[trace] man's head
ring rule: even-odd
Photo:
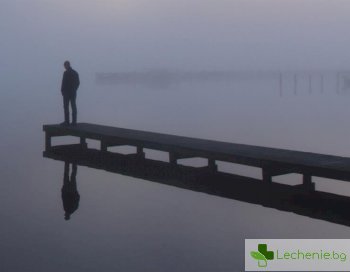
[[[65,69],[67,70],[71,68],[70,63],[69,61],[65,61],[64,64]]]

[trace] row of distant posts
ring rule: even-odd
[[[293,93],[295,96],[302,92],[304,93],[307,92],[310,94],[315,93],[323,93],[327,90],[335,91],[337,94],[346,93],[350,93],[350,71],[339,71],[335,72],[281,72],[278,74],[279,80],[279,88],[280,96],[282,96],[286,93]]]

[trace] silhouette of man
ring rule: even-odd
[[[61,88],[61,92],[63,97],[64,115],[64,122],[60,125],[69,125],[69,104],[71,105],[72,111],[72,125],[76,125],[77,121],[77,111],[76,100],[77,90],[80,84],[79,75],[75,70],[73,70],[71,66],[69,61],[65,61],[64,66],[66,70],[63,75],[62,83]]]
[[[79,206],[80,196],[77,189],[76,177],[77,173],[77,164],[72,164],[72,170],[70,179],[69,177],[69,170],[70,166],[69,162],[65,162],[64,171],[63,186],[61,192],[62,192],[62,196],[63,206],[65,213],[65,220],[69,220],[71,215],[72,214],[77,210]]]

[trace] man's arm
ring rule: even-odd
[[[72,70],[70,76],[70,86],[72,90],[77,91],[78,88],[80,84],[79,74],[74,70]]]
[[[63,74],[61,86],[61,90],[62,96],[64,93],[65,86],[66,78],[65,80],[66,74],[66,72],[63,73]]]
[[[76,88],[77,90],[80,85],[80,82],[79,75],[80,74],[76,73]]]

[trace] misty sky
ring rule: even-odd
[[[44,0],[1,0],[0,17],[1,73],[35,70],[49,71],[68,58],[81,69],[92,72],[152,69],[156,68],[195,69],[305,69],[311,68],[333,69],[350,67],[350,37],[348,28],[350,27],[350,1],[326,0],[178,0],[64,0],[57,1]]]
[[[349,237],[349,228],[260,206],[161,185],[126,176],[79,166],[77,177],[78,189],[81,196],[79,207],[68,224],[64,219],[62,198],[64,163],[42,158],[45,137],[41,125],[62,122],[64,117],[60,90],[64,61],[68,59],[79,73],[81,84],[78,92],[78,121],[206,139],[336,155],[350,157],[349,144],[350,126],[345,125],[350,114],[348,90],[337,94],[336,73],[324,74],[322,89],[319,74],[299,77],[297,85],[288,74],[282,83],[276,78],[243,80],[186,82],[172,86],[114,85],[95,85],[95,72],[145,71],[150,69],[209,70],[258,70],[331,69],[350,68],[350,0],[0,0],[0,122],[2,126],[0,173],[4,182],[0,182],[2,226],[1,271],[63,271],[105,271],[109,269],[128,271],[169,271],[189,267],[188,271],[215,271],[211,267],[221,265],[223,271],[243,271],[243,238],[265,237],[286,238],[340,238]],[[317,179],[317,189],[349,195],[349,184]],[[219,163],[219,169],[261,179],[261,170]],[[167,153],[147,150],[147,158],[168,160]],[[287,183],[301,182],[302,176],[288,175],[278,180]],[[63,138],[52,143],[73,143],[79,140]],[[100,148],[97,141],[89,141],[89,147]]]

